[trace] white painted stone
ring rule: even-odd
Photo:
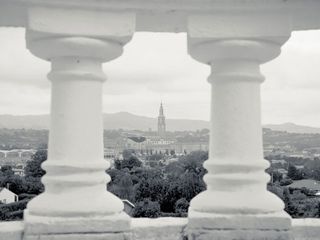
[[[0,26],[17,26],[24,27],[28,25],[27,20],[28,8],[38,6],[49,6],[52,8],[69,9],[73,11],[78,10],[97,10],[103,12],[112,12],[135,11],[137,18],[137,31],[166,32],[185,32],[188,27],[188,15],[193,14],[209,14],[216,15],[222,13],[230,15],[241,12],[245,14],[251,14],[255,12],[259,14],[270,14],[270,16],[276,13],[288,16],[295,31],[296,30],[320,29],[320,21],[318,14],[320,7],[320,2],[316,0],[306,0],[302,1],[298,0],[283,1],[275,0],[252,0],[248,1],[244,0],[190,0],[186,1],[158,0],[120,0],[103,1],[71,0],[65,1],[57,0],[0,0]]]
[[[24,226],[22,221],[18,221],[14,222],[0,222],[0,240],[22,240]]]
[[[54,34],[77,35],[93,37],[101,37],[106,38],[107,36],[116,37],[124,37],[133,36],[135,29],[135,14],[132,12],[120,12],[94,11],[82,9],[67,8],[39,7],[29,8],[28,15],[29,20],[28,25],[29,30],[37,31],[43,33]]]
[[[103,38],[88,37],[61,33],[52,35],[47,33],[52,30],[50,21],[40,27],[41,33],[31,30],[27,31],[27,47],[34,55],[51,61],[52,69],[48,76],[52,84],[51,118],[48,151],[48,160],[42,165],[47,174],[41,179],[45,186],[45,192],[30,201],[25,212],[25,226],[24,239],[103,239],[127,239],[130,231],[130,217],[123,212],[123,204],[121,200],[106,190],[106,184],[110,181],[110,177],[104,171],[110,166],[108,162],[104,160],[103,149],[102,96],[102,85],[106,78],[102,70],[102,62],[109,61],[121,55],[123,46],[131,38],[132,30],[127,31],[127,36],[115,36]],[[71,26],[75,23],[71,21]],[[118,16],[123,21],[128,18],[122,19]]]
[[[254,12],[246,13],[239,11],[231,12],[227,15],[223,12],[212,14],[190,15],[188,18],[188,33],[190,38],[210,38],[214,37],[215,39],[220,38],[233,38],[258,37],[276,37],[286,35],[290,35],[292,28],[293,30],[291,15],[286,15],[281,12],[269,12],[267,11],[263,13],[259,12]]]
[[[192,211],[188,215],[189,219],[188,224],[194,228],[210,230],[216,230],[223,229],[227,230],[234,229],[243,229],[241,230],[249,229],[253,230],[257,229],[264,230],[278,230],[276,231],[286,230],[290,229],[291,225],[291,220],[284,211],[283,212],[272,214],[225,214],[207,213]]]
[[[155,219],[141,218],[133,218],[132,221],[132,233],[133,239],[146,240],[181,240],[185,239],[186,234],[185,229],[187,222],[187,218],[159,218]]]
[[[111,215],[102,216],[80,217],[70,217],[66,216],[60,217],[49,216],[47,217],[30,215],[26,210],[24,218],[25,223],[24,230],[28,235],[37,235],[58,234],[65,233],[63,234],[84,233],[101,233],[124,232],[128,232],[130,228],[130,223],[129,218],[127,214],[123,212],[119,214],[118,213]]]
[[[308,218],[306,219],[293,219],[292,223],[293,225],[292,235],[294,236],[294,240],[318,240],[320,237],[320,219],[318,218]]]
[[[227,21],[225,26],[223,21],[218,22],[220,30],[212,30],[205,32],[210,25],[212,18],[200,17],[194,17],[189,20],[191,31],[188,44],[190,55],[200,62],[205,63],[211,66],[212,72],[208,79],[211,85],[211,124],[209,158],[203,165],[209,171],[204,177],[208,189],[197,196],[190,202],[188,230],[190,239],[228,239],[232,240],[253,239],[289,239],[290,217],[283,212],[284,204],[280,199],[266,190],[266,185],[270,178],[264,171],[268,166],[267,161],[263,159],[263,152],[260,101],[260,84],[265,80],[260,71],[260,64],[271,60],[280,54],[280,47],[288,38],[288,30],[276,38],[267,31],[267,36],[262,35],[258,37],[254,31],[258,25],[252,29],[246,27],[247,21],[238,22],[239,29],[235,33],[235,38],[231,37],[228,27],[231,23]],[[275,27],[275,35],[281,33],[282,25],[279,29]],[[193,30],[204,25],[207,26],[198,32]],[[227,29],[224,35],[222,29]],[[218,27],[214,23],[212,27]]]
[[[140,218],[132,218],[132,233],[123,236],[132,237],[132,240],[172,240],[185,240],[186,227],[188,222],[188,218],[160,218],[156,219]],[[320,219],[312,218],[314,219],[292,219],[292,240],[318,240],[320,235]],[[23,230],[23,222],[0,222],[0,240],[22,240]],[[55,235],[53,234],[45,236],[41,239],[49,238],[47,239],[60,239],[64,238],[69,240],[73,238],[77,239],[94,240],[108,239],[108,234],[102,234],[71,234]],[[254,235],[248,235],[244,240],[250,239]],[[275,234],[271,231],[266,231],[266,233]],[[33,236],[30,240],[38,239]],[[116,237],[111,239],[116,240]]]

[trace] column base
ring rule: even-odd
[[[291,240],[291,218],[286,212],[274,214],[239,215],[235,215],[227,214],[229,215],[197,212],[190,210],[188,220],[188,240]]]
[[[89,239],[96,240],[126,240],[130,239],[130,229],[131,221],[129,216],[123,212],[118,214],[101,217],[86,217],[82,218],[78,217],[74,218],[66,217],[49,217],[30,215],[26,209],[24,216],[24,240],[48,239],[53,240],[57,239],[62,240],[66,239],[71,240],[85,240]]]

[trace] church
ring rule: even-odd
[[[158,152],[169,152],[174,149],[174,145],[176,141],[174,138],[169,138],[166,133],[166,119],[164,113],[164,108],[162,102],[161,102],[159,110],[158,121],[157,135],[152,136],[147,136],[147,138],[145,144],[146,149],[151,151]]]
[[[126,149],[132,149],[137,150],[141,152],[149,154],[160,153],[164,153],[168,154],[173,152],[177,154],[184,154],[199,150],[208,151],[208,141],[201,141],[197,140],[193,141],[184,141],[183,138],[180,138],[175,134],[167,132],[167,128],[166,119],[164,112],[164,106],[162,102],[160,104],[159,111],[157,119],[157,131],[154,132],[150,131],[144,137],[143,135],[144,141],[135,141],[131,138],[127,138],[127,142],[125,148]]]

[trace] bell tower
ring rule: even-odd
[[[162,102],[161,101],[160,110],[159,108],[158,124],[158,135],[162,137],[164,137],[166,132],[166,126],[164,113],[163,108]]]

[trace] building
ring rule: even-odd
[[[2,188],[0,188],[0,202],[1,204],[5,204],[12,203],[18,201],[18,195],[17,195],[8,189],[9,188],[4,187]]]
[[[122,201],[124,205],[124,212],[125,212],[130,216],[132,216],[135,206],[135,205],[128,200],[126,199],[122,199]]]
[[[306,189],[313,192],[313,194],[318,194],[319,196],[320,190],[320,181],[318,181],[310,179],[302,179],[304,180],[299,180],[295,181],[291,184],[286,187],[288,187],[292,189]]]
[[[161,137],[165,137],[166,131],[166,125],[164,113],[162,102],[161,102],[159,111],[158,122],[158,135]]]

